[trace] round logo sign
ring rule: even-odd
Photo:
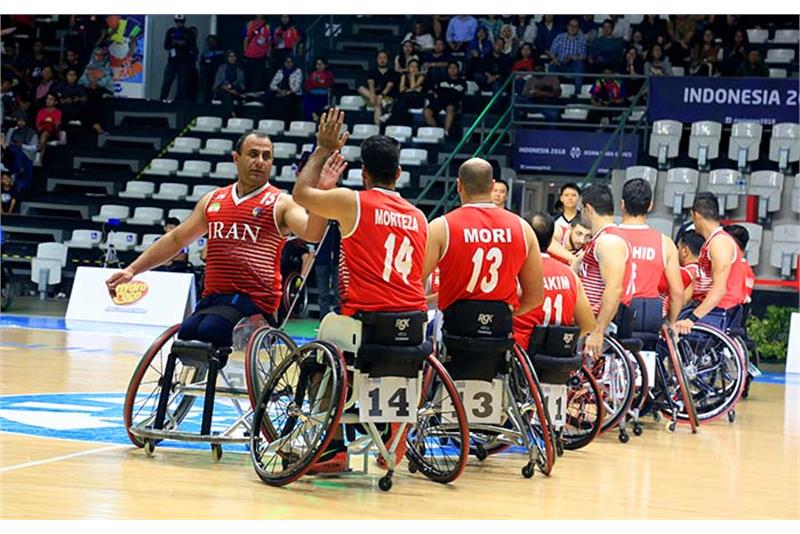
[[[112,299],[115,305],[127,305],[135,303],[144,297],[148,291],[148,286],[146,282],[140,281],[134,281],[127,283],[118,285],[116,288],[116,296]]]

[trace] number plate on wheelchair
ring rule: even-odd
[[[503,381],[495,378],[491,383],[477,380],[462,380],[453,382],[462,401],[469,423],[498,424],[502,423],[503,405]],[[442,396],[442,412],[447,413],[455,413],[449,396]]]
[[[418,395],[418,378],[388,377],[373,378],[357,373],[360,381],[358,385],[359,397],[359,419],[363,422],[416,422]]]
[[[640,354],[645,364],[646,371],[648,375],[648,387],[653,388],[655,383],[656,363],[657,353],[653,351],[646,351],[642,350]]]
[[[552,423],[556,427],[562,427],[565,423],[565,417],[567,398],[567,386],[563,384],[555,384],[541,383],[542,392],[544,396],[544,401]]]

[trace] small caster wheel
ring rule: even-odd
[[[413,474],[417,472],[418,470],[416,466],[416,465],[411,462],[408,462],[408,471]]]
[[[529,479],[533,477],[535,472],[534,466],[532,463],[528,463],[521,469],[521,473],[524,478]]]
[[[746,389],[742,394],[742,399],[747,399],[749,395],[749,391]]]
[[[556,453],[558,457],[560,457],[564,455],[564,448],[562,443],[560,442],[559,441],[556,445]]]
[[[633,431],[634,435],[639,436],[643,435],[643,428],[641,424],[639,423],[634,423],[633,427]]]
[[[676,428],[676,424],[675,421],[673,421],[669,423],[667,427],[670,432],[675,432]]]
[[[618,436],[619,441],[624,444],[628,442],[630,438],[629,439],[629,435],[625,430],[621,431],[620,432]]]
[[[388,491],[392,488],[393,484],[392,480],[389,476],[385,476],[379,479],[379,488],[383,491]]]
[[[155,449],[155,445],[152,440],[148,439],[145,440],[144,448],[145,452],[148,457],[152,457],[154,454]]]
[[[221,445],[216,443],[211,445],[212,459],[213,457],[214,461],[218,462],[222,459],[223,451]]]
[[[727,418],[730,424],[734,422],[736,418],[736,414],[735,410],[730,410],[727,414]]]
[[[483,445],[478,444],[475,449],[475,454],[479,461],[483,461],[488,457],[488,453],[484,447],[483,446]]]
[[[653,417],[654,421],[658,423],[659,422],[661,421],[661,414],[658,412],[653,412]]]

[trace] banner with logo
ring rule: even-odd
[[[145,98],[145,58],[146,46],[145,31],[146,15],[108,15],[105,19],[109,40],[108,50],[110,63],[113,73],[115,96],[127,98]]]
[[[117,287],[117,295],[113,300],[108,293],[104,281],[118,270],[92,267],[78,267],[65,319],[69,321],[97,321],[102,322],[162,326],[167,327],[180,322],[194,309],[196,298],[194,276],[188,273],[148,272],[140,274],[132,282]]]
[[[727,124],[744,121],[752,121],[767,125],[783,122],[797,122],[800,111],[798,104],[798,79],[762,78],[661,77],[652,77],[650,81],[650,91],[648,105],[648,116],[651,121],[665,119],[671,119],[686,123],[704,120],[709,120]]]
[[[520,129],[515,132],[513,159],[515,169],[521,171],[540,171],[579,174],[586,174],[601,153],[612,134],[603,132],[587,132],[562,130]],[[624,167],[636,165],[639,137],[633,134],[626,134],[621,152],[618,140],[614,141],[604,155],[597,172],[607,173],[620,152],[617,166]]]

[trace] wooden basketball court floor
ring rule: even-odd
[[[118,405],[139,357],[155,334],[120,335],[113,333],[0,327],[0,519],[99,518],[122,519],[473,519],[639,519],[800,518],[800,396],[800,382],[790,380],[785,384],[755,383],[749,399],[739,404],[735,424],[722,421],[704,425],[696,436],[681,426],[674,435],[648,417],[644,434],[623,445],[612,435],[604,435],[582,451],[568,451],[557,461],[552,477],[536,474],[530,481],[521,477],[522,458],[511,453],[479,462],[473,457],[461,478],[447,487],[433,483],[418,474],[409,474],[404,463],[396,473],[394,488],[386,494],[377,488],[377,476],[337,478],[305,478],[285,488],[270,488],[259,481],[246,454],[227,452],[218,464],[213,461],[208,449],[157,449],[153,459],[127,443],[121,420],[114,416],[96,424],[112,441],[57,433],[68,427],[94,426],[83,422],[93,408],[79,405],[86,393],[96,399],[115,398]],[[19,431],[20,406],[25,417],[40,410],[55,415],[55,435]],[[21,428],[39,428],[35,420],[25,420]]]

